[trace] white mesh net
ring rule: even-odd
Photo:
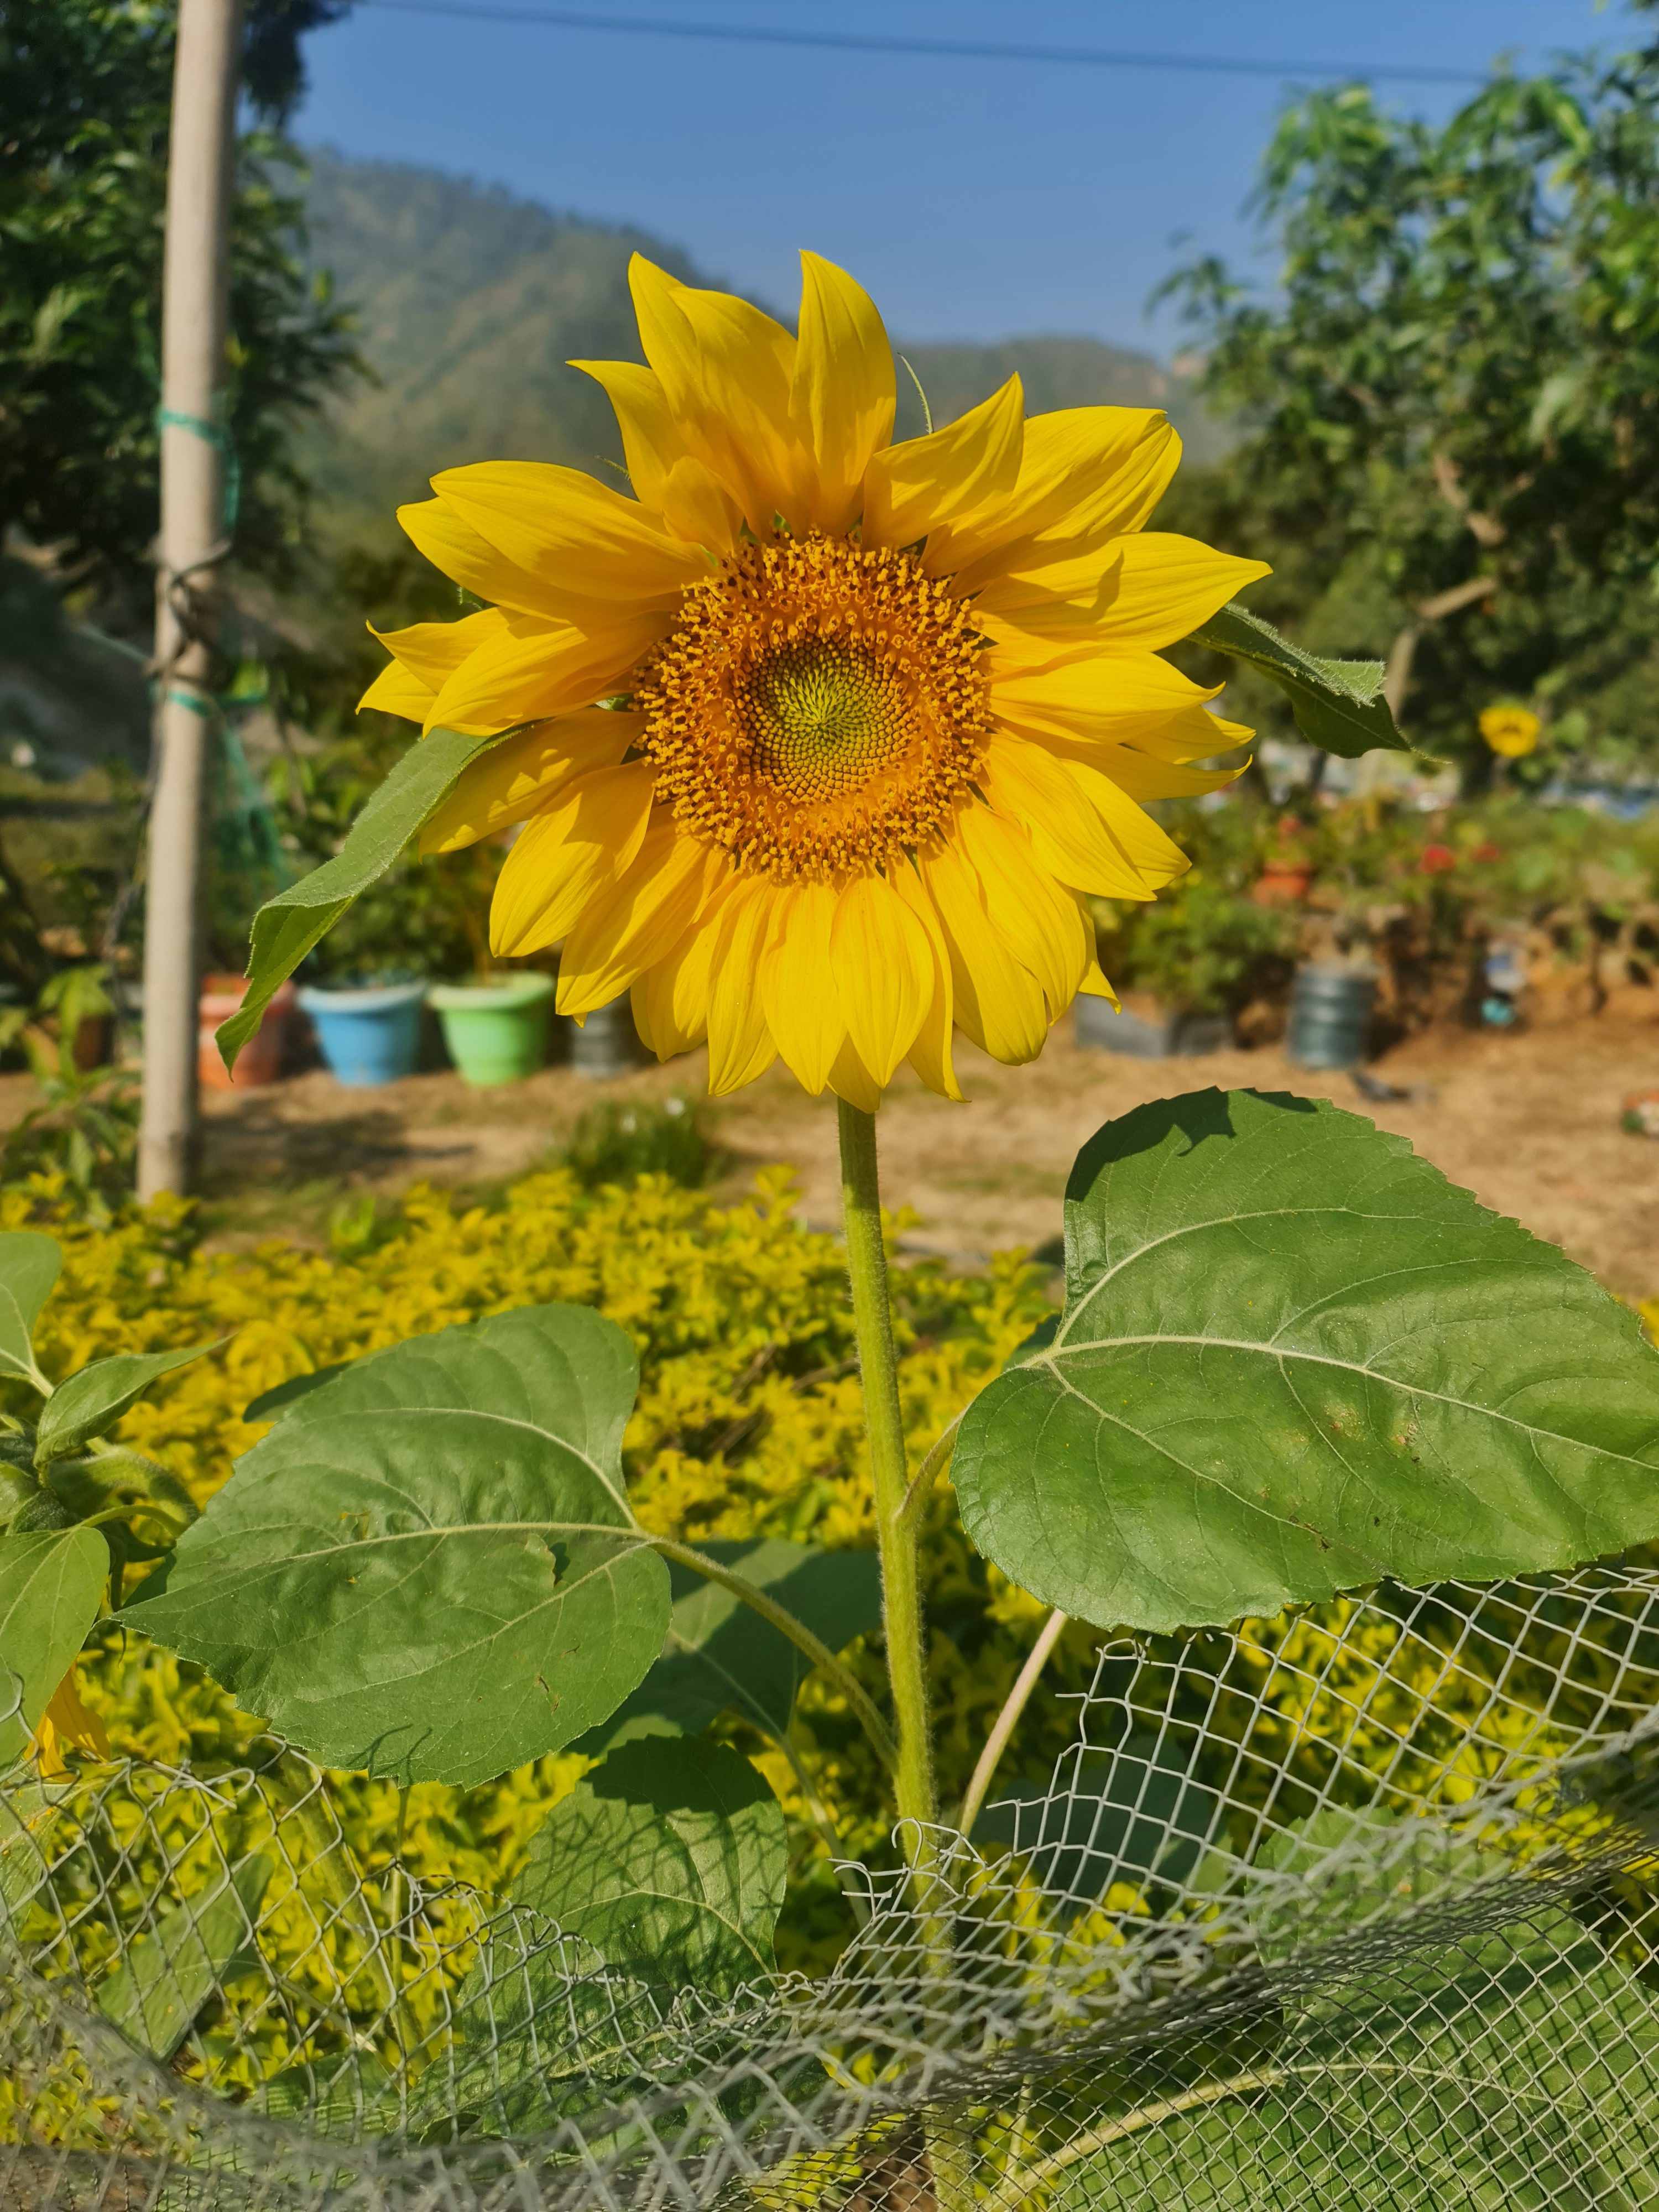
[[[1104,1649],[1072,1745],[1046,1790],[1011,1790],[969,1842],[944,1837],[942,1880],[918,1913],[898,1872],[867,1878],[868,1919],[827,1979],[783,1978],[728,2001],[623,1978],[542,1919],[463,1887],[423,1887],[394,1862],[364,1869],[338,1826],[328,1778],[280,1746],[244,1771],[212,1778],[127,1763],[52,1785],[14,1774],[0,1816],[6,1972],[0,2095],[0,2207],[562,2209],[729,2204],[909,2212],[965,2206],[1147,2207],[1659,2207],[1658,1573],[1609,1568],[1501,1586],[1376,1594],[1230,1634]]]

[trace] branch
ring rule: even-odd
[[[1018,1677],[988,1735],[963,1801],[957,1821],[958,1832],[967,1836],[981,1808],[1002,1754],[1030,1697],[1039,1676],[1069,1616],[1057,1607],[1051,1613]]]
[[[810,1660],[813,1667],[825,1673],[847,1698],[883,1763],[891,1768],[896,1758],[896,1747],[884,1722],[866,1691],[838,1656],[803,1623],[756,1584],[690,1547],[641,1531],[644,1542],[665,1558],[688,1566],[738,1597],[787,1638]]]

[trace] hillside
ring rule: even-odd
[[[348,161],[314,152],[308,202],[313,260],[357,312],[361,346],[377,381],[355,388],[307,437],[307,460],[323,494],[322,520],[331,534],[353,535],[404,500],[420,497],[435,470],[471,459],[500,457],[553,459],[586,467],[621,458],[608,405],[596,385],[564,364],[572,357],[640,358],[625,277],[629,255],[637,249],[690,282],[720,283],[678,249],[634,228],[602,227],[424,169]],[[1033,410],[1098,403],[1166,405],[1199,451],[1213,451],[1218,440],[1172,375],[1150,357],[1078,337],[1035,337],[989,344],[899,344],[921,377],[937,422],[951,419],[1019,370]],[[900,434],[912,434],[923,426],[910,381],[901,371]]]

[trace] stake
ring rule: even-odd
[[[139,1197],[187,1189],[193,1179],[198,1133],[198,1015],[203,827],[214,701],[210,688],[215,568],[224,554],[226,445],[221,415],[228,320],[229,233],[242,0],[179,0],[168,173],[162,331],[160,549],[155,649],[157,770],[150,821],[146,886],[143,1097],[138,1164]]]

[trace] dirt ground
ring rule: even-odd
[[[1623,1133],[1618,1116],[1626,1094],[1659,1083],[1659,1027],[1602,1018],[1517,1033],[1433,1030],[1394,1050],[1370,1073],[1407,1096],[1372,1102],[1347,1077],[1293,1069],[1277,1048],[1151,1062],[1078,1048],[1063,1021],[1035,1066],[1007,1070],[961,1045],[957,1064],[970,1104],[940,1102],[902,1073],[880,1115],[884,1188],[890,1204],[912,1207],[922,1219],[906,1243],[970,1263],[997,1247],[1042,1247],[1059,1234],[1062,1187],[1074,1152],[1099,1123],[1151,1098],[1212,1085],[1286,1090],[1331,1099],[1408,1137],[1423,1154],[1493,1207],[1517,1217],[1626,1294],[1659,1293],[1659,1143]],[[236,1243],[272,1231],[316,1237],[344,1194],[397,1191],[418,1180],[461,1186],[495,1185],[542,1160],[596,1097],[702,1092],[705,1063],[697,1054],[601,1085],[563,1066],[500,1091],[469,1091],[452,1072],[422,1075],[378,1091],[345,1090],[319,1070],[259,1091],[208,1093],[205,1186],[215,1233]],[[830,1226],[837,1216],[835,1117],[828,1100],[811,1101],[779,1069],[715,1110],[714,1131],[733,1161],[721,1187],[735,1195],[763,1164],[787,1161],[800,1176],[804,1218]],[[0,1078],[0,1125],[23,1110],[31,1087],[24,1078]]]

